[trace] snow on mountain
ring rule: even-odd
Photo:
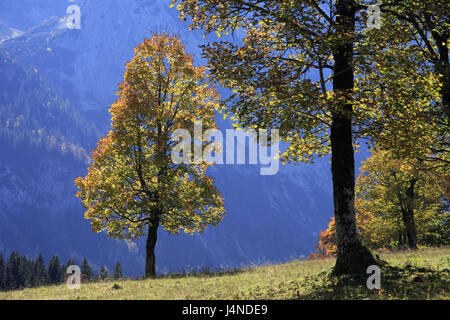
[[[0,43],[1,43],[9,39],[10,39],[21,36],[24,32],[14,28],[9,27],[8,25],[1,21],[0,22]]]
[[[120,0],[102,1],[90,1],[84,0],[77,3],[81,9],[81,29],[69,29],[63,20],[65,12],[61,12],[61,16],[49,18],[38,26],[30,29],[21,38],[14,41],[8,41],[1,46],[5,50],[38,68],[52,83],[65,96],[76,102],[79,107],[85,110],[92,110],[107,109],[114,100],[118,82],[122,80],[125,63],[133,57],[135,47],[146,37],[150,37],[152,32],[157,32],[163,30],[181,34],[190,51],[199,57],[200,53],[197,47],[202,39],[200,32],[187,32],[187,25],[178,19],[176,10],[169,8],[168,1],[139,0],[127,1]]]

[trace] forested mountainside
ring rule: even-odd
[[[80,258],[94,253],[92,249],[98,245],[101,249],[102,237],[95,236],[89,229],[89,225],[82,220],[82,208],[74,196],[73,179],[84,172],[89,160],[88,154],[99,135],[94,125],[88,121],[66,101],[62,100],[44,81],[37,70],[25,67],[9,54],[2,52],[0,56],[0,129],[0,143],[2,152],[0,154],[0,250],[6,254],[16,250],[20,250],[33,257],[42,252],[46,258],[58,253],[62,257]],[[122,245],[125,256],[128,251],[126,243]],[[96,250],[95,255],[102,255],[101,250]],[[120,248],[111,250],[120,254]],[[107,255],[108,249],[102,252]]]
[[[70,155],[81,161],[88,161],[88,152],[95,144],[98,133],[94,125],[86,120],[69,102],[62,99],[45,83],[38,70],[24,67],[8,53],[0,51],[0,72],[2,76],[0,80],[1,91],[0,100],[0,134],[3,144],[18,149],[22,152],[31,147],[66,155]]]

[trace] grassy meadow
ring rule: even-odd
[[[307,261],[296,260],[283,264],[251,267],[218,273],[202,273],[186,275],[170,275],[148,280],[128,280],[82,284],[80,290],[70,290],[64,285],[35,288],[9,292],[0,292],[0,299],[27,300],[41,299],[48,300],[68,299],[72,300],[85,299],[91,300],[106,299],[155,299],[159,300],[188,299],[319,299],[450,299],[450,247],[428,248],[415,251],[404,251],[389,253],[380,253],[380,257],[390,265],[382,269],[381,290],[368,290],[363,279],[335,278],[328,276],[334,263],[333,258]]]

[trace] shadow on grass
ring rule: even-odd
[[[311,290],[305,294],[297,297],[299,299],[434,299],[439,299],[449,295],[450,285],[450,270],[446,269],[442,270],[436,270],[409,265],[402,268],[390,266],[384,266],[382,270],[381,279],[381,289],[369,290],[366,284],[366,279],[352,278],[348,276],[334,277],[326,276],[324,280],[315,281],[311,287]]]
[[[383,266],[381,276],[381,289],[369,290],[366,285],[366,278],[362,277],[340,276],[333,276],[330,269],[313,276],[308,276],[296,281],[281,283],[276,287],[264,288],[254,288],[247,292],[236,296],[235,298],[242,299],[290,299],[313,300],[353,300],[376,299],[388,300],[393,299],[410,299],[414,300],[423,299],[449,299],[450,293],[450,269],[437,270],[413,266],[408,264],[402,268],[390,266]]]

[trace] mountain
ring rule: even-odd
[[[17,29],[9,27],[8,25],[1,21],[0,22],[0,43],[4,42],[3,41],[17,37],[23,34],[23,32]]]
[[[152,32],[163,30],[181,34],[190,52],[199,56],[200,52],[198,46],[203,40],[201,32],[188,32],[187,25],[178,19],[176,10],[169,8],[168,1],[140,0],[131,0],[91,1],[84,0],[78,2],[81,9],[81,29],[67,29],[67,25],[61,21],[62,17],[49,17],[37,26],[30,28],[22,37],[3,43],[1,47],[23,61],[34,66],[47,76],[53,87],[59,91],[64,98],[69,98],[80,108],[84,110],[106,110],[110,104],[114,101],[117,84],[122,80],[125,63],[133,57],[135,47],[146,37],[150,37]],[[66,12],[61,10],[63,16]]]
[[[96,138],[99,134],[93,124],[89,122],[67,101],[61,99],[45,81],[37,70],[25,67],[9,54],[0,52],[0,71],[3,76],[0,80],[2,93],[0,97],[0,124],[0,136],[6,145],[28,144],[30,148],[40,148],[50,151],[54,151],[72,155],[78,159],[87,162],[89,158],[85,148],[89,149],[95,144]]]
[[[66,9],[71,3],[67,0],[21,0],[19,1],[0,1],[0,20],[9,25],[22,30],[27,30],[39,24],[44,20],[54,16],[64,16]]]
[[[142,273],[144,263],[143,240],[128,242],[109,239],[91,232],[88,223],[83,218],[83,210],[74,195],[73,178],[85,174],[86,158],[98,135],[104,135],[110,118],[107,112],[109,105],[114,102],[118,83],[122,80],[125,62],[132,58],[134,47],[153,32],[164,30],[180,34],[190,53],[200,58],[199,45],[205,42],[201,32],[189,32],[186,23],[180,21],[175,9],[168,8],[170,1],[158,0],[146,0],[76,1],[81,9],[81,30],[69,29],[62,19],[69,2],[42,1],[39,6],[31,0],[0,5],[0,20],[27,30],[23,35],[5,41],[0,44],[0,51],[5,62],[0,85],[0,97],[6,97],[0,104],[0,110],[8,110],[1,121],[8,123],[7,140],[0,140],[2,150],[13,149],[15,137],[22,137],[15,123],[25,123],[26,128],[21,147],[0,157],[0,251],[9,252],[16,250],[32,255],[43,251],[48,256],[57,253],[64,259],[86,257],[98,267],[105,264],[111,267],[119,259],[127,273],[136,275]],[[219,165],[209,170],[224,197],[227,215],[221,224],[197,236],[173,236],[161,231],[157,248],[157,268],[162,272],[205,267],[217,268],[269,261],[277,262],[305,256],[314,251],[319,232],[325,228],[332,213],[331,181],[329,163],[324,159],[313,165],[281,166],[279,174],[272,176],[260,176],[258,166],[243,165],[239,166]],[[36,122],[35,109],[48,104],[53,108],[39,110]],[[222,130],[228,128],[230,123],[220,122]],[[22,15],[25,6],[34,8]],[[28,21],[40,22],[35,26],[30,26]],[[82,118],[95,122],[96,129],[87,121]]]
[[[34,256],[42,252],[47,259],[56,253],[64,258],[73,257],[79,260],[85,255],[90,256],[95,264],[93,252],[83,248],[98,246],[95,255],[104,255],[99,259],[108,260],[107,255],[116,255],[111,261],[117,261],[118,256],[126,256],[129,251],[126,244],[99,237],[91,232],[88,223],[82,221],[82,209],[74,194],[73,179],[84,172],[89,160],[88,151],[94,146],[99,134],[93,125],[68,103],[60,98],[45,82],[37,70],[25,67],[10,55],[0,52],[0,99],[0,144],[2,152],[0,154],[0,252],[7,254],[15,250]],[[110,246],[110,251],[100,250],[105,246]]]

